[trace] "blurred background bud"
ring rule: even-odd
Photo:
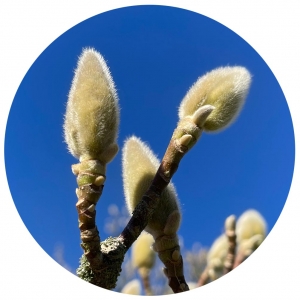
[[[262,216],[258,211],[251,209],[246,211],[238,218],[236,225],[236,228],[237,242],[240,243],[244,240],[246,240],[254,236],[255,235],[260,235],[265,239],[267,230],[267,226],[266,222]]]
[[[213,243],[207,254],[207,268],[210,279],[212,281],[217,279],[223,275],[224,264],[228,251],[228,247],[229,245],[227,235],[223,234],[217,238]]]
[[[214,260],[218,259],[221,263],[223,263],[226,257],[228,249],[228,239],[226,235],[224,234],[223,234],[217,238],[213,243],[207,254],[207,259],[208,265]]]
[[[142,290],[140,282],[138,279],[133,279],[125,285],[121,291],[121,293],[135,295],[141,295],[141,290]]]
[[[153,237],[149,234],[143,231],[135,242],[132,247],[132,259],[133,267],[136,268],[141,275],[141,277],[144,272],[148,272],[154,267],[156,255],[152,248],[154,241]]]
[[[251,209],[246,211],[241,215],[237,221],[236,227],[236,231],[238,246],[238,250],[236,264],[237,265],[239,264],[253,253],[261,244],[264,240],[266,236],[267,232],[267,225],[265,220],[259,212],[253,209]]]

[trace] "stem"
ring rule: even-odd
[[[139,271],[142,281],[142,282],[144,289],[146,295],[149,296],[153,295],[152,288],[151,290],[150,277],[150,270],[148,269],[143,269]]]
[[[100,249],[100,238],[95,219],[96,217],[96,205],[102,193],[104,180],[105,167],[98,161],[94,160],[88,160],[72,166],[72,171],[77,177],[78,189],[75,190],[78,197],[78,201],[76,205],[79,221],[80,236],[82,241],[81,245],[84,251],[84,253],[92,269],[96,270],[100,269],[103,258]]]
[[[224,274],[228,273],[233,269],[236,251],[236,234],[235,230],[236,224],[236,220],[235,216],[232,215],[227,218],[225,222],[225,233],[227,237],[228,241],[228,250],[227,255],[225,259],[224,266]]]
[[[257,234],[245,240],[240,241],[239,246],[239,247],[234,263],[233,268],[237,267],[239,265],[249,257],[259,246],[262,242],[264,238],[261,234]]]
[[[198,284],[198,288],[199,287],[206,285],[208,283],[209,283],[210,278],[209,274],[209,270],[207,266],[204,271],[202,273],[199,278]]]
[[[100,243],[100,238],[95,219],[96,215],[96,205],[103,190],[105,178],[105,166],[100,161],[94,160],[88,160],[72,166],[72,171],[77,177],[78,189],[75,191],[78,197],[78,201],[76,205],[79,218],[79,226],[82,243],[81,245],[84,251],[80,266],[77,270],[77,274],[83,279],[100,287],[111,289],[116,286],[117,279],[121,271],[121,265],[127,250],[118,238],[109,238]]]
[[[202,126],[213,109],[210,105],[200,108],[194,116],[182,119],[175,130],[158,170],[149,188],[142,198],[142,199],[136,207],[129,222],[119,237],[128,249],[147,225],[148,221],[151,217],[158,204],[158,202],[163,191],[166,188],[172,177],[177,170],[180,162],[183,157],[199,138],[202,132]],[[157,249],[160,258],[166,267],[165,274],[168,278],[170,286],[175,294],[177,293],[189,290],[183,274],[183,263],[178,242],[177,237],[169,237],[174,242],[170,244],[170,248],[162,250]]]
[[[120,238],[128,249],[137,238],[147,225],[148,221],[151,217],[158,204],[161,194],[168,184],[178,167],[180,161],[184,154],[188,151],[188,147],[180,144],[174,139],[172,138],[159,168],[148,190],[145,194],[142,199],[136,207],[129,222],[121,234]],[[177,251],[179,251],[179,244],[174,244],[171,249],[167,249],[167,256],[159,254],[160,258],[166,267],[166,273],[168,277],[170,286],[175,293],[181,292],[189,290],[183,275],[183,265],[181,256],[176,260],[172,259],[172,254],[175,246]]]

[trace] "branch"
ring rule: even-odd
[[[201,274],[198,281],[198,287],[204,286],[205,285],[208,283],[209,283],[210,279],[209,273],[209,269],[207,266]]]
[[[230,272],[233,268],[235,258],[236,246],[236,235],[235,231],[236,223],[236,219],[234,215],[231,215],[226,219],[225,224],[225,233],[227,237],[228,241],[228,250],[227,255],[224,262],[224,274],[226,274]]]
[[[121,266],[126,252],[124,247],[118,239],[109,238],[100,244],[100,238],[95,219],[96,215],[96,205],[103,190],[105,178],[105,167],[99,161],[93,160],[88,160],[72,166],[73,173],[77,176],[78,189],[75,190],[78,197],[78,201],[76,205],[79,221],[80,236],[82,241],[81,245],[84,251],[84,254],[81,260],[81,264],[76,273],[83,279],[98,286],[108,289],[114,288],[116,284],[116,279],[119,275],[121,271]]]
[[[260,234],[256,234],[248,239],[244,240],[241,241],[239,247],[234,263],[233,268],[235,268],[248,258],[261,244],[264,239],[264,236]]]
[[[217,69],[198,79],[181,103],[179,110],[179,121],[162,161],[150,186],[133,212],[132,217],[120,236],[116,238],[109,238],[99,244],[100,238],[95,219],[96,213],[96,205],[102,192],[105,179],[105,165],[112,160],[118,150],[116,142],[119,120],[118,99],[112,78],[103,57],[93,49],[85,49],[79,60],[69,95],[64,125],[65,140],[71,153],[80,160],[79,164],[73,166],[73,173],[77,176],[78,188],[76,192],[78,201],[76,205],[79,217],[79,226],[84,254],[77,272],[80,277],[98,286],[108,289],[114,288],[119,275],[124,257],[130,247],[147,225],[159,203],[162,193],[169,183],[185,153],[190,150],[199,138],[203,130],[210,131],[219,130],[229,125],[237,116],[242,106],[250,84],[250,73],[243,67],[229,67]],[[169,284],[173,291],[177,293],[189,290],[183,274],[183,264],[177,235],[171,225],[173,217],[178,221],[178,216],[170,215],[170,225],[168,221],[162,232],[155,236],[155,242],[154,247],[165,266],[165,273],[169,280]]]
[[[149,296],[153,295],[153,294],[150,282],[150,270],[144,270],[146,271],[141,274],[142,273],[140,273],[142,281],[142,282],[144,289],[146,295]]]
[[[202,132],[202,126],[213,109],[209,104],[198,109],[192,117],[187,117],[181,120],[174,132],[168,147],[156,174],[150,186],[134,210],[131,219],[119,237],[128,249],[145,228],[157,206],[163,191],[167,186],[177,169],[182,158],[187,152],[196,142],[199,138]],[[155,249],[158,253],[159,257],[165,265],[165,273],[169,280],[169,284],[173,291],[177,293],[189,290],[183,275],[183,264],[178,243],[178,239],[176,235],[170,236],[165,235],[156,239]],[[163,243],[164,247],[159,247]],[[168,244],[167,249],[165,244]]]

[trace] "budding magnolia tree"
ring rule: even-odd
[[[143,231],[147,232],[145,243],[150,247],[149,240],[152,245],[147,257],[137,258],[136,265],[145,283],[153,262],[151,251],[157,252],[158,256],[165,266],[164,271],[171,289],[176,293],[189,290],[183,271],[183,261],[177,235],[181,219],[180,205],[175,188],[171,181],[172,177],[176,171],[182,158],[197,142],[203,131],[208,132],[219,131],[230,125],[239,114],[250,86],[251,76],[244,67],[222,67],[211,71],[198,79],[191,87],[179,106],[179,119],[161,163],[149,148],[140,138],[133,136],[126,140],[122,153],[124,190],[127,207],[132,217],[118,237],[111,237],[101,242],[95,219],[97,202],[102,193],[106,171],[106,165],[114,158],[118,151],[117,139],[119,123],[119,102],[114,83],[104,58],[94,49],[88,48],[83,50],[78,62],[68,99],[64,122],[64,136],[70,153],[79,159],[79,163],[72,166],[72,171],[77,177],[78,188],[76,190],[78,201],[76,205],[78,214],[81,243],[84,252],[77,273],[79,277],[95,285],[112,290],[116,285],[123,260],[127,252],[140,235],[136,247],[143,248],[138,243],[145,238]],[[209,267],[211,276],[215,276],[218,266],[225,263],[229,272],[232,268],[235,245],[235,220],[227,220],[226,236],[222,237],[223,245],[215,254],[211,253]],[[150,288],[147,294],[152,294]],[[249,233],[241,233],[242,236]]]

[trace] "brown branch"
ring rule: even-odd
[[[167,186],[178,167],[180,161],[184,154],[188,151],[188,147],[180,144],[174,139],[171,140],[161,164],[148,190],[133,212],[132,217],[120,236],[121,240],[128,249],[137,238],[147,225],[148,221],[151,217],[158,204],[161,194]],[[182,258],[180,258],[179,263],[171,258],[173,251],[171,249],[165,253],[169,253],[167,258],[159,253],[160,258],[166,267],[169,280],[169,284],[173,291],[176,293],[188,290],[188,287],[184,279]],[[175,244],[178,248],[179,252],[179,246]]]
[[[105,168],[101,163],[95,160],[88,160],[72,166],[72,171],[77,177],[78,189],[75,190],[78,198],[76,205],[78,216],[80,235],[82,242],[81,246],[87,259],[94,270],[100,269],[103,258],[99,246],[100,242],[100,238],[95,219],[96,217],[96,205],[102,193],[103,188]]]
[[[236,256],[234,261],[233,268],[235,268],[241,264],[241,263],[248,257],[244,255],[244,253],[239,251]]]
[[[197,114],[192,117],[188,117],[181,120],[175,130],[158,170],[149,188],[133,212],[132,217],[120,236],[125,246],[129,248],[146,226],[154,211],[158,204],[158,202],[163,191],[167,186],[178,167],[181,160],[188,150],[192,148],[202,133],[202,126],[208,116],[213,110],[213,106],[207,106],[199,109]],[[169,237],[175,243],[171,243],[168,248],[164,248],[163,252],[159,249],[157,249],[160,258],[166,268],[165,273],[169,281],[169,285],[172,289],[174,293],[177,293],[189,290],[183,274],[183,263],[179,245],[176,237]]]
[[[142,281],[142,282],[144,289],[146,295],[149,296],[153,295],[152,288],[151,290],[150,277],[150,269],[145,268],[141,268],[140,270],[139,268],[139,273],[141,277]]]
[[[82,246],[85,255],[93,268],[94,269],[99,269],[101,265],[102,261],[102,254],[99,249],[100,239],[99,233],[95,223],[96,212],[95,207],[96,202],[92,203],[91,198],[94,196],[99,198],[102,192],[103,186],[88,185],[79,187],[79,199],[76,205],[77,210],[79,218],[79,223],[80,235],[82,242],[81,246]]]
[[[180,253],[180,248],[178,244],[177,244],[175,248],[165,250],[165,251],[158,252],[158,255],[160,259],[164,264],[166,268],[164,268],[164,273],[168,279],[168,283],[174,293],[178,293],[190,290],[185,280],[185,278],[183,272],[183,261],[182,257]]]
[[[76,192],[78,199],[76,206],[78,214],[79,222],[80,236],[82,241],[81,245],[84,251],[84,254],[81,260],[81,265],[77,270],[78,275],[85,280],[100,287],[111,289],[116,286],[117,279],[121,271],[121,265],[123,261],[126,249],[118,238],[109,238],[100,243],[100,238],[96,223],[96,205],[103,190],[105,178],[105,165],[96,160],[88,160],[72,166],[72,171],[77,177],[78,188]]]
[[[129,248],[132,244],[137,238],[146,226],[154,211],[157,206],[158,202],[163,191],[167,186],[176,170],[181,159],[185,153],[189,149],[186,147],[180,147],[172,138],[171,140],[161,164],[150,186],[133,212],[132,216],[127,225],[124,229],[120,236],[124,241],[124,245]],[[170,160],[171,152],[173,155],[173,160]]]
[[[239,248],[236,257],[234,261],[233,268],[237,267],[239,265],[249,257],[259,246],[262,242],[264,238],[261,234],[256,234],[248,239],[240,241]]]
[[[209,269],[207,266],[201,274],[198,281],[198,287],[204,286],[205,285],[208,283],[209,283],[210,279],[209,273]]]
[[[235,230],[236,224],[236,219],[234,215],[231,215],[226,219],[225,224],[225,233],[227,237],[228,241],[228,250],[227,255],[224,262],[224,274],[226,274],[230,272],[233,268],[235,258],[236,246],[236,234]]]

